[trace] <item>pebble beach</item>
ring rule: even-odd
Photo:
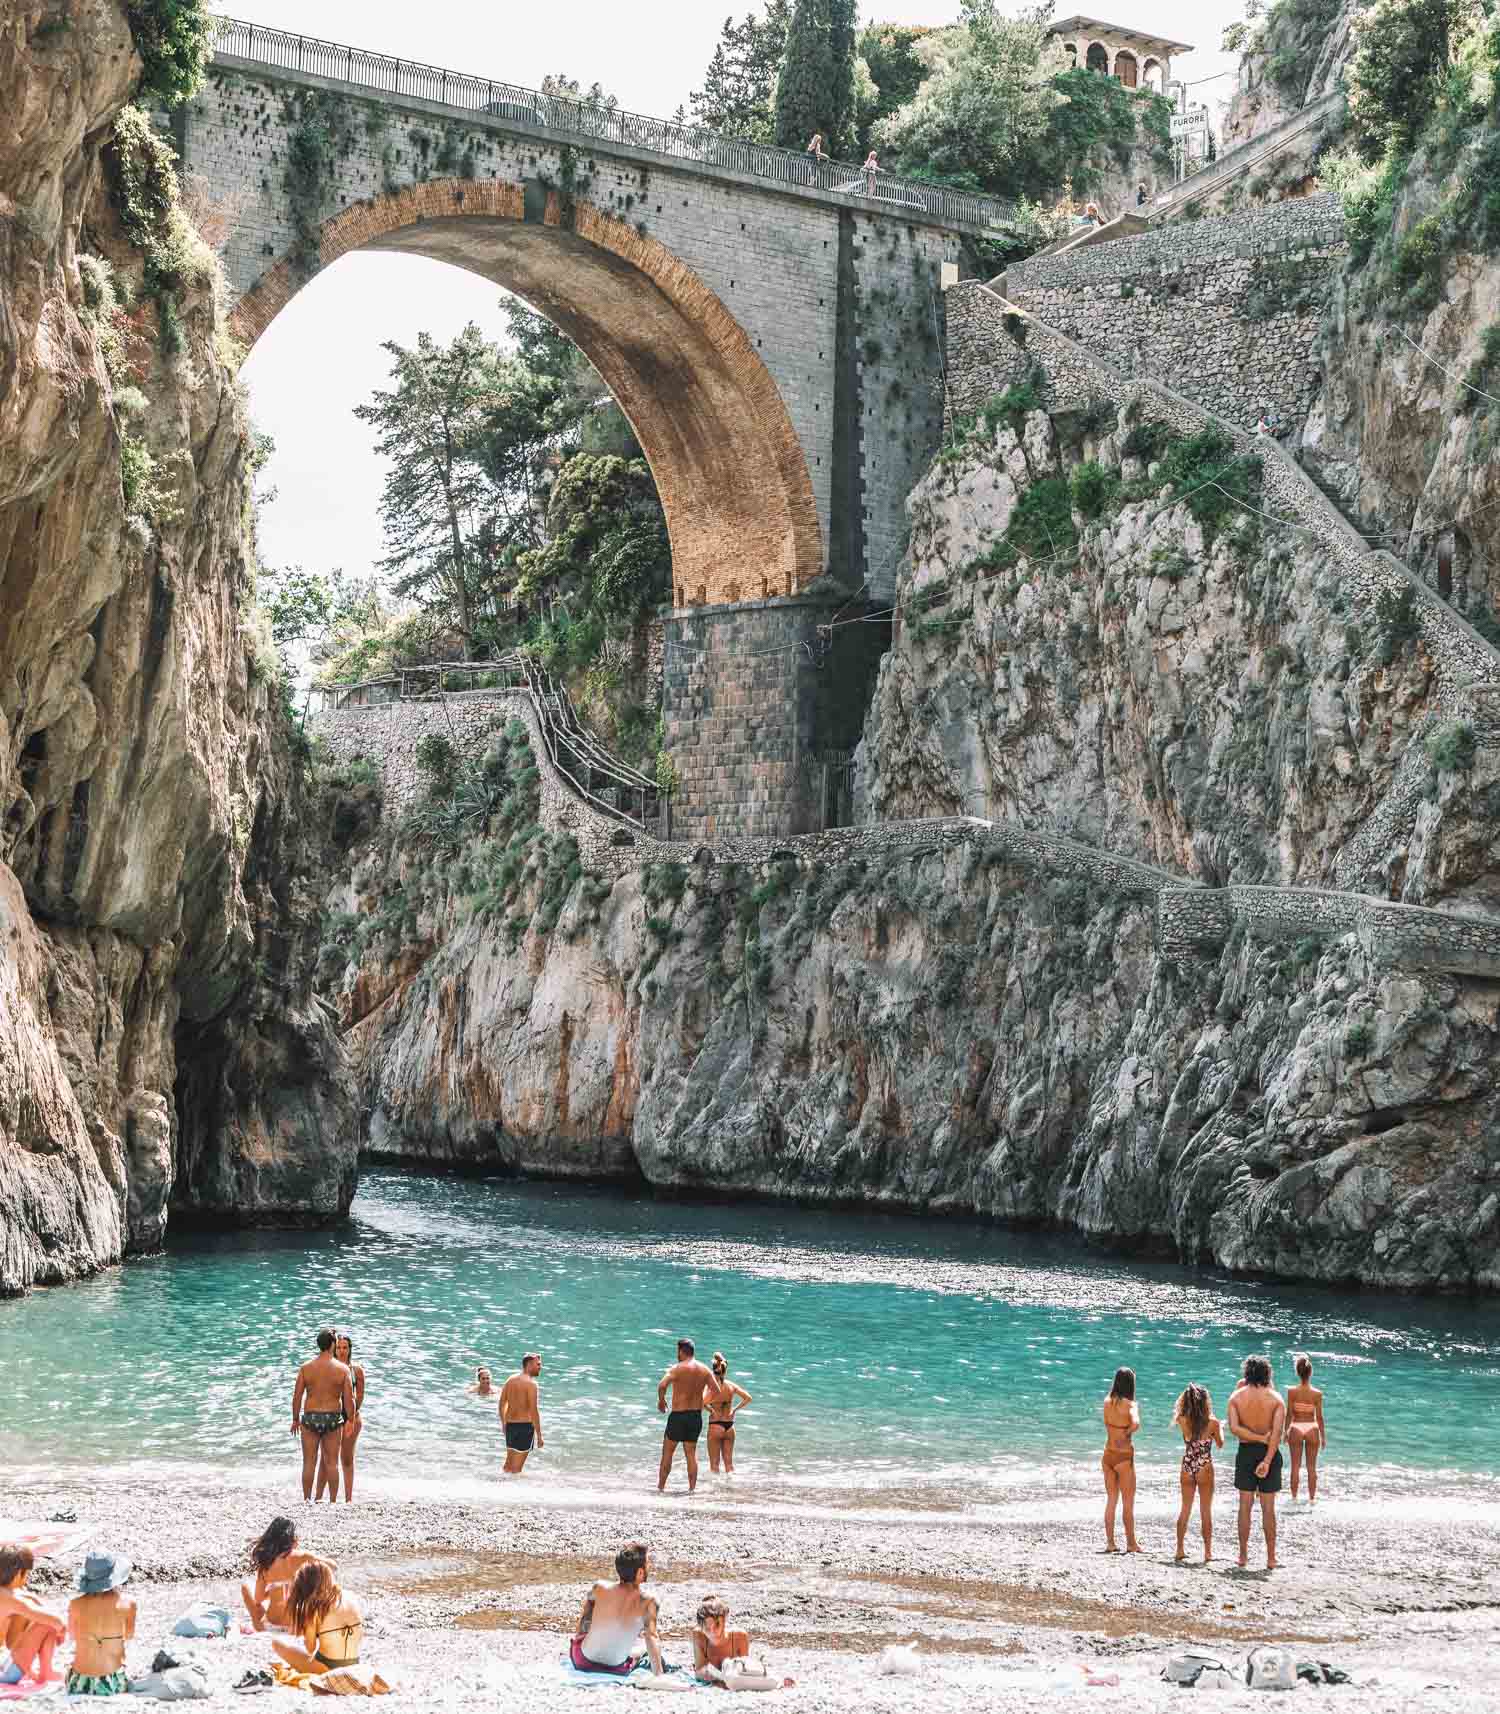
[[[887,1505],[842,1510],[830,1494],[796,1505],[758,1500],[753,1484],[705,1481],[690,1500],[680,1482],[662,1499],[643,1480],[639,1494],[571,1495],[525,1477],[463,1501],[367,1494],[348,1506],[305,1506],[294,1484],[228,1488],[190,1467],[179,1476],[0,1478],[0,1517],[40,1519],[73,1512],[89,1541],[132,1558],[139,1619],[127,1666],[144,1674],[178,1614],[195,1601],[215,1600],[236,1613],[228,1638],[170,1645],[208,1669],[212,1707],[240,1705],[233,1683],[272,1660],[268,1637],[241,1633],[238,1591],[248,1543],[278,1511],[296,1519],[304,1546],[333,1558],[367,1616],[362,1658],[393,1686],[389,1709],[572,1709],[592,1697],[634,1698],[634,1684],[577,1685],[560,1666],[583,1595],[627,1538],[651,1543],[667,1661],[691,1667],[688,1632],[699,1598],[717,1592],[792,1687],[770,1693],[778,1704],[804,1711],[1034,1709],[1060,1698],[1153,1708],[1205,1693],[1258,1702],[1242,1684],[1246,1652],[1257,1643],[1285,1643],[1302,1657],[1343,1667],[1351,1683],[1294,1691],[1348,1709],[1500,1709],[1500,1507],[1445,1497],[1282,1505],[1281,1568],[1267,1575],[1257,1532],[1248,1572],[1235,1568],[1233,1496],[1222,1471],[1211,1566],[1190,1532],[1188,1562],[1174,1563],[1173,1506],[1166,1482],[1141,1483],[1138,1556],[1105,1556],[1096,1506],[1018,1494],[984,1516]],[[1182,1690],[1159,1679],[1167,1656],[1189,1645],[1217,1654],[1234,1675],[1215,1690]],[[72,1563],[42,1561],[31,1582],[43,1600],[63,1602]],[[883,1650],[915,1642],[921,1669],[912,1676],[880,1673]],[[308,1692],[277,1687],[271,1706],[313,1701]],[[32,1708],[62,1703],[51,1691],[25,1699]]]

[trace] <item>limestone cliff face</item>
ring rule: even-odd
[[[168,352],[149,302],[131,307],[143,273],[103,188],[100,151],[139,71],[121,7],[78,2],[12,13],[0,37],[0,549],[0,1060],[0,1291],[60,1279],[160,1245],[170,1206],[214,1216],[338,1215],[353,1195],[354,1157],[339,1045],[310,989],[309,916],[295,880],[303,853],[289,730],[271,685],[253,669],[245,619],[251,577],[245,546],[248,436],[211,287],[182,294],[179,349]],[[86,303],[78,258],[85,248],[110,262],[124,302],[114,331],[129,342],[135,428],[173,497],[155,526],[129,514],[120,479],[123,416]]]
[[[876,821],[969,813],[1077,838],[1190,879],[1334,885],[1336,858],[1372,820],[1431,716],[1433,664],[1409,645],[1381,664],[1318,557],[1231,525],[1205,546],[1202,524],[1156,497],[1108,507],[1084,532],[1077,564],[975,576],[971,563],[1040,484],[1085,460],[1110,465],[1127,424],[1079,432],[1036,411],[946,457],[913,498],[913,551],[900,596],[927,598],[885,660],[861,758],[871,829],[842,856],[739,868],[699,858],[578,883],[542,928],[540,872],[523,881],[509,914],[485,917],[460,902],[462,886],[429,888],[394,946],[350,965],[342,987],[374,1150],[395,1157],[558,1174],[639,1173],[661,1186],[936,1209],[1062,1224],[1133,1247],[1296,1276],[1428,1288],[1500,1285],[1500,1094],[1493,1071],[1500,1007],[1493,983],[1389,969],[1353,934],[1271,946],[1239,933],[1209,957],[1165,957],[1149,899],[1102,876],[1053,873],[977,841],[908,850],[881,847]],[[1367,890],[1416,902],[1495,908],[1495,864],[1487,842],[1500,755],[1483,749],[1467,773],[1430,772],[1423,839],[1397,875],[1372,870]],[[366,857],[338,903],[395,920],[392,885],[426,869],[416,840],[388,867]]]

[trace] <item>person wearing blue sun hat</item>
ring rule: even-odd
[[[132,1572],[131,1562],[124,1557],[95,1550],[89,1552],[75,1582],[78,1592],[69,1605],[68,1631],[74,1645],[74,1656],[66,1679],[69,1696],[106,1696],[128,1693],[128,1682],[125,1667],[126,1644],[135,1632],[136,1604],[121,1593]]]

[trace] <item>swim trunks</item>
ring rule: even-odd
[[[535,1435],[535,1424],[528,1422],[518,1422],[505,1425],[505,1437],[507,1449],[526,1452],[532,1449]]]
[[[595,1662],[583,1653],[581,1645],[582,1639],[574,1636],[570,1644],[570,1661],[578,1672],[624,1677],[629,1676],[640,1663],[640,1657],[630,1657],[620,1664],[612,1665]]]
[[[104,1696],[128,1694],[128,1678],[124,1669],[105,1675],[87,1675],[74,1671],[68,1672],[66,1688],[69,1696]]]
[[[1258,1467],[1265,1457],[1267,1448],[1264,1443],[1241,1441],[1237,1449],[1233,1487],[1242,1492],[1267,1494],[1280,1492],[1282,1485],[1283,1457],[1279,1448],[1271,1461],[1267,1474],[1262,1478],[1257,1475]]]
[[[703,1413],[701,1409],[692,1411],[673,1411],[668,1416],[664,1437],[669,1441],[695,1444],[701,1438],[703,1430]]]
[[[304,1426],[320,1436],[334,1432],[344,1424],[346,1419],[341,1411],[326,1412],[304,1411],[301,1419]]]

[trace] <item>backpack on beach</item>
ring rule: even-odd
[[[1160,1676],[1165,1681],[1184,1687],[1195,1687],[1206,1672],[1227,1673],[1221,1660],[1204,1652],[1189,1650],[1170,1656]]]
[[[1285,1648],[1262,1646],[1251,1651],[1247,1657],[1245,1681],[1249,1688],[1268,1690],[1292,1690],[1298,1687],[1297,1663],[1293,1654]]]

